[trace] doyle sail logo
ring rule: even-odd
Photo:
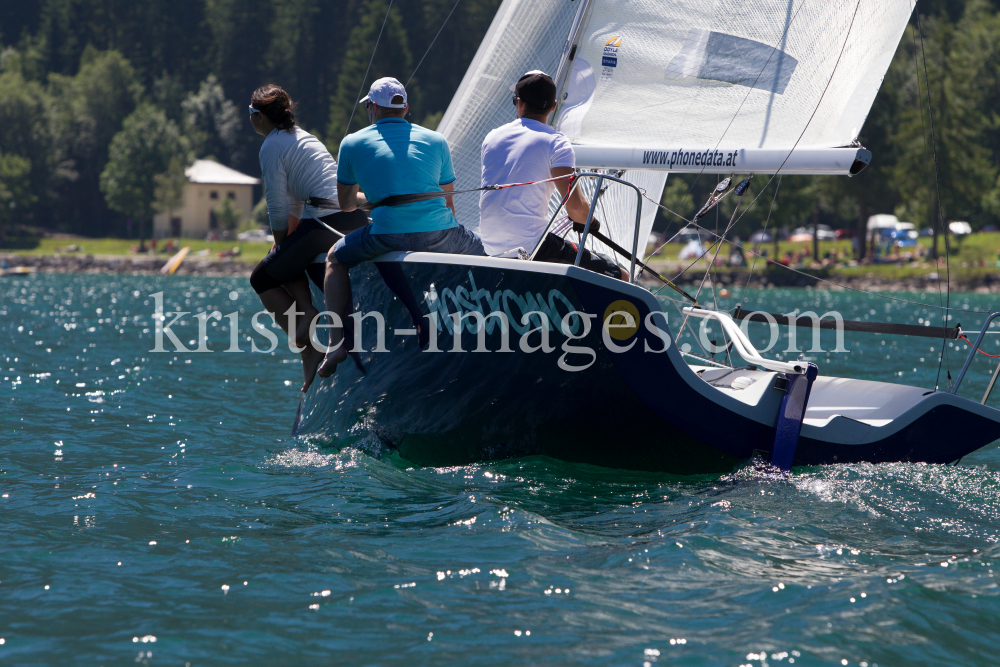
[[[613,68],[617,67],[618,59],[618,51],[622,44],[622,36],[614,36],[607,40],[603,51],[602,62],[602,66],[606,68],[609,67]]]

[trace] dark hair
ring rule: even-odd
[[[529,115],[547,115],[551,113],[554,105],[547,108],[540,108],[523,101],[525,105],[525,112]]]
[[[295,104],[287,93],[280,86],[269,84],[255,90],[251,99],[251,106],[259,110],[279,129],[289,130],[293,129],[296,123],[294,115]]]

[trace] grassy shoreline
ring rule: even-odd
[[[935,289],[946,280],[947,271],[943,259],[937,267],[925,258],[915,261],[892,261],[851,266],[843,262],[826,266],[809,265],[811,253],[801,265],[795,267],[798,273],[765,262],[758,257],[752,275],[752,284],[759,286],[825,286],[809,276],[854,286],[864,285],[884,290]],[[0,257],[10,266],[17,266],[20,260],[43,271],[77,272],[84,263],[87,271],[118,270],[124,264],[139,272],[157,269],[174,253],[133,253],[130,249],[138,243],[134,240],[110,238],[43,238],[34,249],[0,249]],[[974,234],[953,245],[950,261],[950,281],[954,289],[1000,291],[1000,268],[995,267],[996,253],[1000,251],[1000,233]],[[184,264],[189,268],[199,265],[203,271],[211,271],[211,267],[226,267],[225,274],[242,269],[247,271],[264,257],[271,247],[269,243],[179,239],[176,246],[191,248]],[[676,259],[684,244],[670,243],[648,261],[650,266],[671,279],[692,263],[688,260]],[[750,275],[749,267],[717,266],[713,269],[713,277],[723,284],[743,284]],[[707,266],[707,259],[693,264],[677,281],[683,283],[700,282]],[[840,256],[848,256],[851,250],[849,241],[821,241],[820,257],[835,249]],[[811,244],[779,242],[779,254],[811,250]],[[219,258],[218,253],[240,248],[239,256]],[[725,246],[719,254],[719,260],[728,259],[731,248]],[[761,245],[773,255],[773,243]],[[79,246],[79,251],[66,251],[68,246]],[[919,239],[926,248],[931,239]],[[747,259],[752,265],[754,257],[748,254]]]
[[[91,256],[104,258],[117,257],[123,258],[160,259],[165,263],[176,251],[169,253],[160,252],[134,253],[130,249],[138,244],[137,240],[110,238],[42,238],[37,247],[29,249],[0,249],[0,254],[7,255],[31,257],[42,256]],[[240,254],[232,259],[252,265],[260,261],[270,249],[271,244],[262,242],[220,241],[211,241],[192,239],[176,239],[177,248],[189,247],[190,251],[188,259],[218,259],[217,253],[228,251],[240,247]],[[67,251],[68,246],[79,246],[79,251]],[[200,256],[195,253],[208,250],[207,256]],[[158,240],[158,247],[162,248],[165,242]]]

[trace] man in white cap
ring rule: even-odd
[[[342,141],[337,162],[337,190],[341,211],[348,212],[357,209],[359,189],[376,206],[371,213],[372,223],[338,241],[328,255],[324,291],[328,310],[345,317],[351,295],[348,269],[390,251],[417,251],[485,255],[480,239],[456,221],[451,197],[419,198],[411,195],[452,191],[455,177],[448,145],[443,135],[404,120],[408,110],[407,95],[404,87],[396,78],[387,77],[376,80],[363,100],[372,125],[348,136]],[[321,377],[329,377],[347,356],[347,346],[343,344],[343,328],[330,328],[330,348],[318,372]]]
[[[509,89],[516,94],[513,99],[518,119],[493,130],[486,137],[482,146],[482,185],[537,181],[573,174],[575,155],[569,139],[546,123],[556,104],[556,87],[550,76],[536,69],[526,73]],[[568,180],[482,192],[480,233],[487,255],[503,255],[520,247],[530,252],[538,242],[548,222],[548,203],[555,188],[564,199],[570,184]],[[550,232],[546,236],[535,259],[539,261],[574,264],[578,252],[575,245]],[[581,261],[584,268],[613,277],[627,279],[627,275],[616,263],[585,249]],[[584,223],[590,208],[578,187],[566,203],[566,212],[573,222]],[[595,231],[600,227],[596,218],[590,228]]]

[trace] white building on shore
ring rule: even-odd
[[[197,160],[184,171],[189,181],[185,187],[183,205],[173,212],[157,214],[154,218],[153,235],[157,238],[184,238],[203,239],[211,233],[221,234],[223,230],[215,214],[216,207],[226,198],[233,200],[234,207],[241,213],[244,219],[250,218],[253,207],[253,189],[261,180],[242,173],[211,160]]]

